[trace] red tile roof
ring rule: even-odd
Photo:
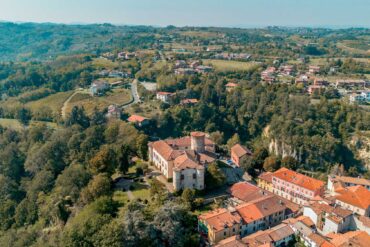
[[[231,186],[230,191],[231,195],[245,202],[249,202],[258,198],[265,197],[271,195],[271,193],[263,191],[263,190],[256,186],[250,183],[244,182],[239,182]]]
[[[245,222],[249,223],[258,220],[262,218],[273,214],[281,211],[285,211],[286,207],[284,203],[278,198],[273,195],[270,196],[261,198],[255,200],[248,203],[242,204],[236,207],[237,212],[238,212]]]
[[[331,246],[338,247],[347,247],[351,246],[355,247],[368,247],[370,242],[370,236],[364,231],[351,231],[343,234],[331,234],[326,236],[330,238],[329,240],[330,244],[324,244],[321,246],[329,247],[333,247]]]
[[[149,119],[138,115],[131,115],[128,119],[129,122],[137,123],[138,122],[140,123],[146,120],[147,120]]]
[[[272,183],[272,175],[274,175],[270,172],[265,172],[261,174],[261,176],[260,174],[258,178],[265,181],[269,183]]]
[[[229,87],[236,87],[239,85],[235,83],[228,83],[224,86]]]
[[[209,226],[213,228],[216,232],[225,229],[225,226],[230,227],[231,227],[235,224],[237,224],[241,223],[241,217],[236,213],[232,213],[230,212],[226,209],[221,208],[210,212],[205,213],[199,216],[199,219],[206,222]]]
[[[273,173],[273,177],[276,177],[287,182],[291,183],[309,190],[312,191],[320,190],[321,188],[325,186],[324,182],[307,176],[288,169],[286,168],[281,168]]]
[[[239,144],[234,145],[231,149],[231,152],[238,156],[240,158],[247,154],[250,155],[253,153],[245,147]]]
[[[358,185],[356,186],[348,187],[344,189],[336,191],[339,195],[335,196],[336,199],[345,203],[348,204],[355,206],[362,209],[367,209],[370,205],[370,191],[369,191],[362,186]]]

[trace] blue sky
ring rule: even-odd
[[[255,27],[272,25],[291,26],[316,26],[349,27],[355,26],[370,27],[370,0],[0,0],[0,20],[13,21],[49,22],[66,23],[101,23],[158,25],[163,26],[171,24],[178,26],[220,26]]]

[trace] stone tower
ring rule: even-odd
[[[191,149],[195,151],[200,153],[205,151],[205,134],[202,132],[192,132],[191,135]]]

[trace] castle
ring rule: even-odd
[[[216,159],[215,148],[215,143],[206,137],[205,133],[201,132],[193,132],[188,136],[176,139],[171,139],[161,140],[149,143],[149,159],[161,172],[169,181],[172,180],[173,186],[176,191],[187,188],[200,190],[204,190],[204,182],[205,166]]]

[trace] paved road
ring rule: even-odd
[[[128,107],[132,105],[133,104],[137,103],[141,101],[137,89],[138,80],[137,79],[133,80],[133,81],[131,85],[131,93],[133,100],[133,101],[127,104],[122,106],[123,109]]]

